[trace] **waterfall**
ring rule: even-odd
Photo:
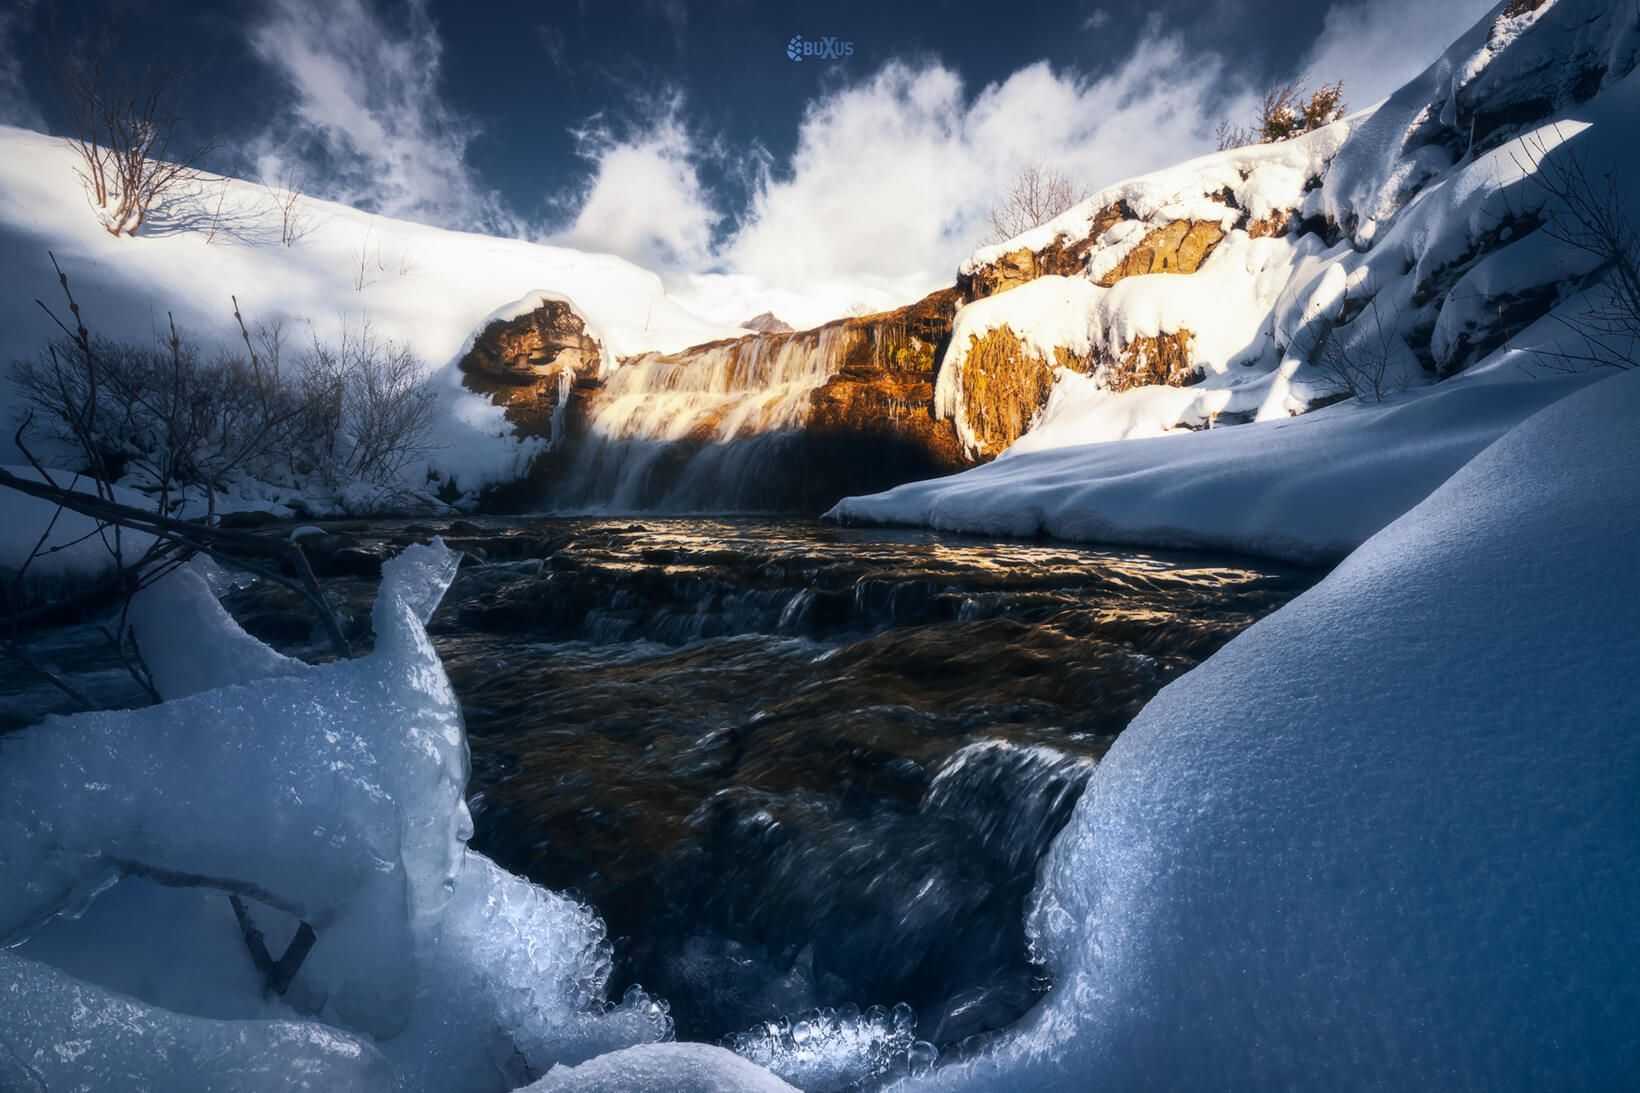
[[[764,471],[798,435],[808,417],[810,393],[825,383],[843,359],[848,331],[840,323],[816,331],[750,337],[669,355],[647,354],[622,362],[593,400],[583,436],[557,501],[561,509],[752,509],[777,507],[780,500]]]

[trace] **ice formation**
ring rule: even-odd
[[[863,1013],[854,1008],[822,1008],[765,1023],[730,1037],[726,1043],[736,1054],[753,1062],[808,1093],[836,1093],[880,1083],[896,1076],[922,1075],[931,1068],[938,1054],[932,1044],[915,1039],[915,1012],[903,1002],[890,1009],[875,1005]]]
[[[613,1008],[603,1000],[612,961],[601,923],[588,908],[523,881],[464,848],[471,827],[463,797],[468,758],[458,705],[424,627],[456,571],[458,556],[436,542],[409,548],[386,564],[374,612],[375,651],[365,658],[309,667],[258,645],[215,602],[204,575],[184,567],[146,590],[133,612],[139,641],[169,702],[143,709],[56,717],[0,740],[0,942],[10,947],[0,978],[16,998],[40,996],[40,1006],[0,1006],[0,1064],[50,1087],[80,1059],[111,1088],[129,1075],[176,1089],[237,1087],[221,1073],[270,1074],[275,1054],[320,1088],[498,1092],[524,1084],[557,1064],[671,1036],[666,1006],[635,990]],[[224,893],[239,894],[275,958],[304,920],[318,940],[283,999],[266,993]],[[75,1040],[78,1006],[108,1013],[108,1033]]]
[[[66,1090],[163,1090],[167,1093],[392,1093],[392,1075],[382,1055],[362,1039],[322,1025],[291,1020],[226,1021],[174,1014],[77,981],[46,965],[0,952],[0,1089],[13,1093]]]

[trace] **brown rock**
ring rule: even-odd
[[[1263,218],[1249,219],[1244,227],[1251,238],[1276,237],[1286,235],[1298,225],[1298,218],[1292,210],[1278,210]]]
[[[1025,248],[1009,252],[994,262],[967,274],[959,275],[957,286],[965,302],[993,295],[1046,275],[1073,276],[1085,272],[1088,254],[1102,234],[1121,220],[1131,218],[1125,206],[1118,203],[1106,207],[1094,216],[1090,231],[1086,237],[1074,240],[1060,235],[1038,253]]]
[[[979,443],[978,457],[993,458],[1029,430],[1047,402],[1058,367],[1097,376],[1114,392],[1148,385],[1187,386],[1201,378],[1191,359],[1192,334],[1187,330],[1133,340],[1117,358],[1101,352],[1085,359],[1059,346],[1052,364],[1023,344],[1009,327],[1003,326],[972,339],[961,365],[961,410],[971,436]]]
[[[740,324],[743,328],[761,333],[788,333],[793,332],[794,328],[770,312],[766,311]]]
[[[552,423],[565,386],[595,386],[601,365],[602,346],[587,332],[585,322],[568,303],[548,300],[533,311],[511,320],[491,322],[475,341],[474,346],[459,363],[465,387],[506,408],[506,416],[519,434],[551,439]]]
[[[961,412],[983,458],[992,458],[1029,429],[1047,400],[1054,381],[1054,370],[1042,356],[1026,348],[1007,325],[987,331],[982,337],[972,337],[960,367]],[[1060,348],[1056,364],[1083,372],[1089,371],[1088,363]]]
[[[1100,361],[1100,367],[1105,386],[1112,391],[1121,391],[1136,387],[1158,385],[1181,387],[1197,382],[1202,378],[1201,371],[1194,365],[1191,350],[1193,335],[1188,329],[1156,336],[1136,338],[1125,346],[1119,359]]]
[[[1098,284],[1108,287],[1126,277],[1159,273],[1194,273],[1226,234],[1217,222],[1180,220],[1152,230],[1132,249],[1118,265],[1098,280]]]

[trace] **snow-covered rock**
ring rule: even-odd
[[[1003,454],[995,465],[838,504],[832,515],[847,521],[928,524],[946,529],[1209,546],[1316,559],[1342,554],[1415,501],[1502,430],[1566,390],[1563,361],[1586,353],[1577,331],[1600,327],[1602,256],[1567,240],[1583,232],[1557,188],[1577,174],[1640,210],[1640,161],[1631,131],[1640,110],[1640,28],[1629,9],[1597,0],[1558,0],[1540,5],[1500,4],[1418,78],[1375,109],[1289,142],[1220,153],[1113,187],[1020,238],[975,253],[962,276],[989,292],[959,310],[939,377],[934,411],[952,422],[970,454]],[[1140,273],[1107,283],[1139,242],[1184,216],[1209,224],[1215,200],[1237,206],[1224,234],[1193,273]],[[1459,373],[1488,385],[1543,382],[1542,391],[1445,391]],[[1298,226],[1270,237],[1253,226],[1260,209]],[[1317,430],[1266,425],[1311,411]],[[1037,278],[1012,288],[1010,268]],[[1348,407],[1311,410],[1341,396]],[[1228,424],[1252,436],[1220,436]]]

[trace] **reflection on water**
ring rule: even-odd
[[[1000,1027],[1023,1013],[1044,986],[1027,956],[1021,913],[1040,855],[1067,818],[1100,754],[1155,691],[1307,585],[1310,575],[1244,562],[753,519],[500,519],[430,525],[332,525],[313,561],[366,645],[374,567],[397,546],[439,532],[470,556],[430,628],[463,704],[472,741],[475,846],[549,887],[578,891],[604,915],[616,940],[617,990],[634,981],[670,1001],[680,1037],[715,1039],[814,1008],[910,1004],[917,1037],[947,1046]],[[229,606],[249,629],[289,650],[322,655],[310,618],[284,590],[260,584],[230,595]]]

